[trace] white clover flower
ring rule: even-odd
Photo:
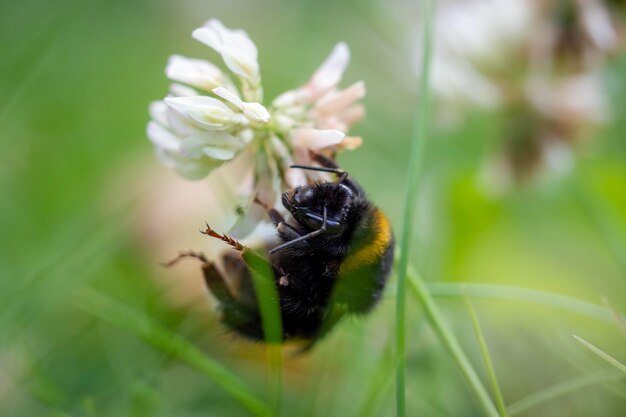
[[[433,49],[431,57],[431,87],[435,98],[442,104],[436,113],[449,126],[462,119],[470,108],[501,109],[507,114],[502,130],[502,143],[496,169],[485,171],[491,174],[500,171],[500,189],[532,179],[541,171],[563,173],[574,164],[573,150],[578,142],[589,136],[589,130],[611,118],[608,96],[604,85],[603,70],[608,58],[626,44],[624,25],[620,22],[617,4],[600,0],[574,0],[563,2],[552,2],[540,0],[439,0],[434,18]],[[421,68],[422,42],[414,42],[420,36],[411,36],[411,45],[416,53],[416,71]]]
[[[165,71],[168,78],[174,81],[180,82],[205,91],[210,91],[215,88],[221,86],[232,83],[225,76],[218,67],[204,60],[192,59],[177,55],[172,55],[169,60]]]
[[[360,81],[341,91],[338,86],[350,59],[348,47],[340,42],[306,84],[299,88],[280,94],[268,107],[262,104],[263,94],[256,47],[244,31],[227,29],[219,20],[211,19],[202,27],[193,31],[193,37],[218,52],[240,87],[218,67],[207,61],[171,55],[165,73],[174,82],[170,88],[170,95],[161,101],[153,102],[150,107],[151,120],[146,132],[155,147],[158,159],[187,179],[207,179],[217,208],[210,219],[214,226],[239,236],[244,236],[257,226],[264,213],[260,206],[251,204],[255,197],[270,204],[277,204],[282,190],[304,184],[326,174],[290,169],[291,164],[310,164],[310,150],[330,156],[343,149],[354,149],[361,145],[361,138],[345,135],[349,128],[365,115],[364,107],[356,102],[365,96],[365,84]]]
[[[434,24],[431,87],[435,96],[445,102],[452,110],[467,105],[485,108],[493,108],[501,104],[504,98],[497,79],[493,79],[491,69],[505,66],[514,61],[516,48],[526,39],[532,29],[537,16],[537,4],[530,0],[441,0],[437,5]],[[421,65],[421,42],[415,42],[415,71],[419,72]],[[422,34],[418,34],[412,38],[420,38]]]
[[[222,55],[224,62],[229,69],[241,79],[246,97],[258,93],[260,86],[260,80],[259,67],[257,59],[258,52],[256,46],[250,39],[245,31],[239,30],[231,30],[223,26],[221,22],[215,19],[210,19],[204,26],[193,31],[192,36],[195,39],[207,45]]]
[[[506,106],[508,101],[521,90],[513,84],[524,85],[523,75],[529,73],[534,79],[539,74],[545,78],[546,86],[554,78],[583,75],[595,69],[607,55],[617,50],[623,42],[619,25],[606,3],[599,0],[573,0],[569,2],[548,2],[537,0],[442,0],[437,3],[434,24],[431,85],[434,96],[445,103],[445,111],[457,112],[468,106],[487,108]],[[421,67],[422,41],[414,42],[422,34],[410,37],[415,54],[414,68],[418,73]]]

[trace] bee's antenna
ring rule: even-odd
[[[339,168],[339,167],[334,160],[321,154],[309,149],[309,157],[320,165],[327,168]]]
[[[345,172],[341,169],[335,168],[319,167],[315,166],[299,165],[290,165],[290,168],[295,168],[308,170],[325,172],[329,172],[339,174],[341,174]]]
[[[290,168],[295,168],[313,171],[326,172],[337,174],[340,178],[340,182],[346,179],[348,175],[348,173],[340,168],[321,167],[314,166],[298,165],[290,165]]]

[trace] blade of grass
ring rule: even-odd
[[[602,297],[603,303],[607,309],[610,313],[612,318],[615,323],[626,337],[626,323],[623,316],[620,315],[610,302],[607,297]]]
[[[461,297],[465,289],[469,295],[473,297],[529,302],[569,311],[607,322],[612,322],[610,313],[605,309],[598,305],[558,294],[543,291],[505,285],[487,284],[445,283],[428,283],[428,288],[431,294],[436,297]]]
[[[509,415],[512,417],[558,397],[592,385],[604,383],[624,378],[624,375],[612,369],[610,369],[592,374],[586,375],[565,381],[543,389],[513,403],[508,406]]]
[[[595,369],[597,359],[595,355],[588,355],[586,349],[581,350],[578,343],[571,343],[571,335],[559,332],[554,339],[548,343],[552,354],[560,355],[567,364],[573,369],[577,371],[582,375],[587,375],[596,372]],[[626,390],[620,380],[615,381],[610,381],[602,382],[602,386],[608,390],[612,394],[620,398],[621,400],[626,401]],[[614,372],[620,372],[616,370]]]
[[[430,107],[429,94],[430,63],[432,43],[432,7],[431,0],[422,1],[423,49],[420,83],[420,96],[411,144],[407,186],[404,212],[399,264],[397,270],[396,321],[396,398],[397,416],[402,417],[406,416],[405,377],[406,351],[406,292],[411,240],[419,183],[419,175],[424,155],[425,138]],[[461,370],[487,415],[491,417],[497,417],[498,413],[488,394],[452,332],[447,326],[440,311],[429,293],[423,280],[414,273],[410,280],[412,289],[424,308],[429,322]]]
[[[422,0],[422,6],[423,50],[420,79],[419,103],[418,103],[410,148],[410,158],[403,220],[402,237],[400,248],[400,259],[397,271],[396,322],[396,410],[398,417],[406,416],[405,370],[406,366],[406,288],[407,274],[417,198],[420,172],[424,157],[425,138],[429,113],[429,91],[430,63],[432,43],[432,7],[431,0]]]
[[[279,415],[282,387],[282,322],[274,276],[272,269],[267,259],[249,248],[245,248],[242,254],[246,263],[250,269],[259,305],[266,343],[268,366],[268,379],[269,399],[275,413]]]
[[[231,395],[255,415],[264,417],[273,416],[274,414],[267,404],[262,400],[237,376],[203,353],[188,341],[164,327],[158,323],[111,298],[90,289],[82,290],[75,303],[77,307],[101,319],[121,328],[125,329],[165,352],[179,359],[203,374]]]
[[[473,392],[483,409],[486,415],[490,417],[498,417],[498,413],[496,408],[474,369],[455,336],[446,323],[441,312],[428,290],[424,281],[414,269],[410,267],[408,274],[410,288],[414,295],[423,306],[426,315],[433,329],[457,365],[470,386]]]
[[[487,344],[482,331],[476,312],[469,296],[465,292],[464,296],[466,304],[472,320],[474,329],[476,336],[491,385],[493,396],[494,396],[496,405],[501,417],[507,417],[507,412],[506,407],[500,388],[490,355]]]
[[[584,346],[590,350],[598,356],[606,361],[624,373],[626,373],[626,366],[605,352],[583,339],[575,335],[572,336]]]

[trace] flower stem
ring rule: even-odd
[[[397,416],[402,417],[406,416],[405,368],[406,362],[406,281],[414,219],[414,214],[417,200],[420,168],[423,162],[424,145],[429,111],[429,81],[432,40],[432,7],[431,0],[422,0],[423,51],[420,78],[420,86],[419,99],[411,143],[407,185],[403,221],[402,238],[400,248],[400,260],[397,272],[398,282],[396,302],[396,396]]]

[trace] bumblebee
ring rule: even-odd
[[[305,340],[307,349],[323,336],[346,314],[362,315],[370,311],[380,299],[393,264],[394,238],[390,223],[385,214],[368,200],[362,187],[332,160],[316,154],[313,159],[321,166],[291,166],[300,169],[328,172],[338,175],[335,182],[317,182],[287,190],[281,197],[282,205],[290,212],[287,219],[275,209],[255,200],[265,208],[276,229],[277,240],[267,243],[266,249],[274,277],[282,321],[283,341]],[[201,259],[204,278],[208,288],[218,301],[223,324],[243,336],[261,342],[264,338],[261,316],[250,270],[240,254],[231,251],[223,255],[222,260],[225,275],[210,261],[201,254],[193,252],[182,253],[167,265],[172,265],[184,256]],[[237,250],[242,251],[244,246],[230,237],[216,232],[207,226],[203,233],[221,239]]]

